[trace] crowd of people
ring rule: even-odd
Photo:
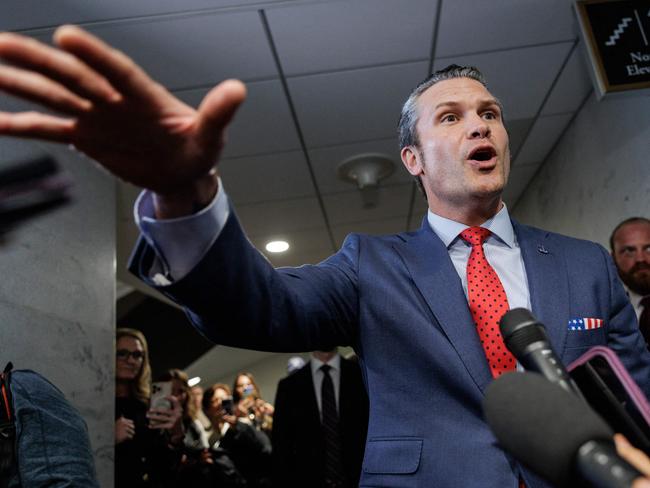
[[[149,350],[145,336],[137,329],[119,328],[117,332],[116,351],[115,474],[115,486],[129,488],[190,486],[195,487],[244,487],[301,486],[302,480],[287,481],[286,458],[291,456],[293,442],[284,430],[275,434],[279,441],[276,457],[272,457],[274,432],[274,407],[264,399],[252,373],[242,372],[235,376],[232,387],[221,382],[205,388],[198,386],[190,387],[188,374],[178,369],[168,370],[152,379]],[[367,399],[359,374],[352,390],[341,393],[343,405],[350,401],[347,397],[356,397],[353,402],[362,406],[362,413],[352,430],[358,431],[357,453],[352,471],[360,469],[367,424]],[[315,396],[308,389],[300,398],[294,396],[295,405],[283,407],[282,426],[295,414],[295,407],[308,412],[309,399]],[[329,351],[324,358],[346,371],[350,361],[338,358],[336,351]],[[164,383],[169,383],[169,395],[154,401],[153,389]],[[308,363],[294,370],[292,358],[287,370],[292,374],[300,372],[298,378],[311,370]],[[317,449],[320,442],[316,432],[310,440]],[[318,477],[322,475],[317,466],[308,475]],[[354,479],[336,486],[353,486],[359,475]],[[319,365],[324,364],[322,355],[315,354]],[[316,414],[316,424],[320,427],[320,420]]]

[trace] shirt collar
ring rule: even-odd
[[[644,297],[634,292],[625,286],[626,292],[627,290],[628,297],[635,310],[638,310],[640,306],[640,302],[643,297],[644,299]]]
[[[448,249],[458,237],[459,234],[468,227],[467,225],[438,215],[429,210],[427,216],[428,222],[433,231],[443,242]],[[502,207],[495,216],[484,222],[481,226],[490,230],[492,234],[511,248],[515,246],[515,239],[514,230],[509,215],[506,204],[504,202]]]
[[[332,369],[337,371],[340,370],[340,365],[341,359],[340,354],[336,354],[333,358],[328,361],[327,363]],[[320,370],[320,367],[325,364],[325,363],[316,358],[313,355],[310,362],[312,374]]]

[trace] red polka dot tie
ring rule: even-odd
[[[514,357],[506,347],[500,333],[498,323],[501,317],[509,308],[507,297],[501,281],[495,271],[486,259],[483,248],[483,242],[492,233],[487,229],[480,227],[470,227],[461,232],[460,236],[472,246],[467,266],[467,282],[469,306],[492,374],[495,378],[506,372],[516,370],[516,363]]]

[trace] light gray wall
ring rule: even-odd
[[[533,179],[514,209],[513,214],[521,222],[569,235],[596,241],[608,247],[609,234],[617,223],[627,217],[638,215],[650,217],[650,95],[607,99],[599,102],[592,96],[563,135],[559,143],[547,159],[541,170]]]
[[[49,152],[55,156],[75,182],[73,190],[74,201],[66,207],[36,218],[7,235],[0,245],[0,341],[1,346],[0,362],[12,361],[17,369],[32,369],[42,374],[61,389],[69,400],[80,410],[88,426],[101,487],[113,487],[114,352],[115,278],[115,181],[87,160],[63,147],[0,138],[0,167],[39,151]]]
[[[278,353],[265,358],[259,361],[246,366],[241,370],[252,373],[264,399],[273,404],[275,401],[275,396],[278,382],[283,378],[287,376],[287,363],[289,359],[294,356],[301,356],[307,360],[309,359],[309,353],[294,354]],[[215,382],[225,383],[232,387],[236,373],[225,375],[217,379]]]

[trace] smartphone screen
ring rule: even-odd
[[[225,398],[222,402],[222,407],[228,416],[229,415],[233,415],[234,409],[233,401],[232,397],[230,398]]]

